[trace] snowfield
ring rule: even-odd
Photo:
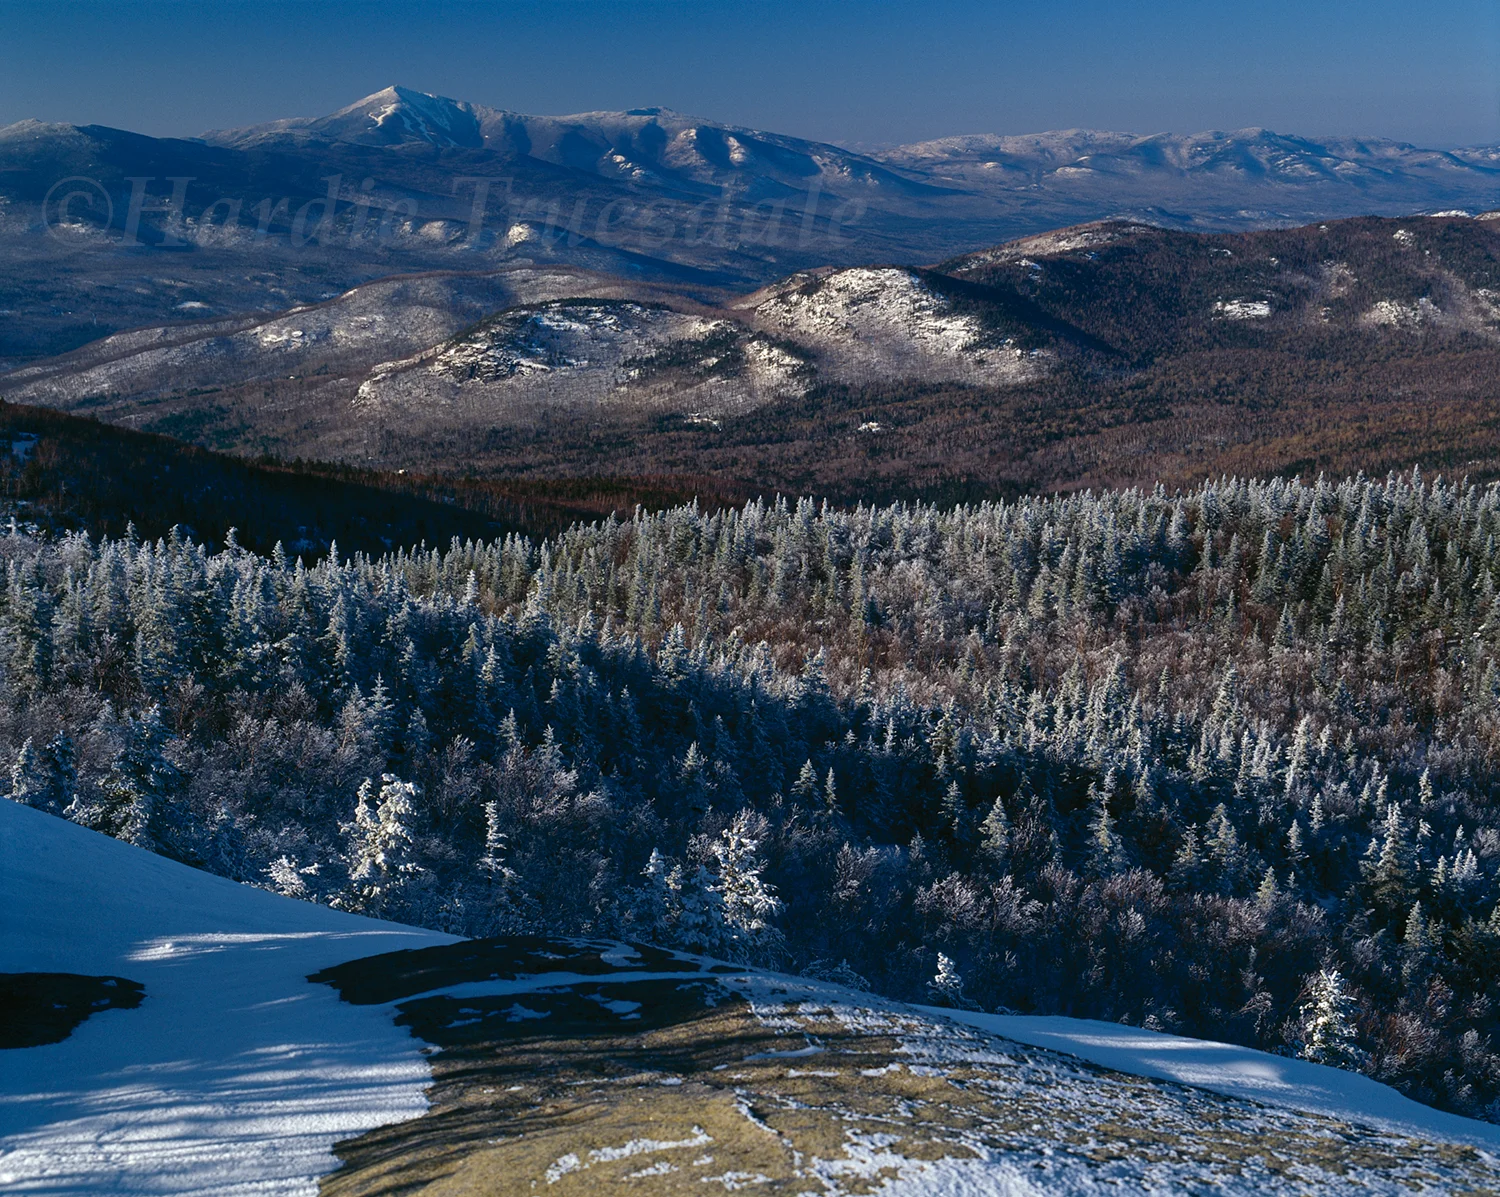
[[[1360,1074],[1225,1043],[1192,1039],[1123,1025],[1061,1017],[1009,1016],[924,1007],[925,1013],[936,1014],[1021,1043],[1074,1055],[1106,1068],[1202,1088],[1225,1095],[1346,1120],[1384,1130],[1439,1141],[1466,1144],[1500,1154],[1500,1126],[1455,1115],[1413,1102],[1393,1089]]]
[[[318,1177],[338,1166],[332,1144],[376,1126],[422,1115],[429,1073],[416,1044],[392,1023],[387,1009],[347,1006],[332,990],[304,979],[324,966],[377,952],[449,942],[451,937],[332,911],[209,875],[12,802],[0,800],[0,972],[44,971],[123,976],[145,984],[141,1008],[97,1013],[60,1044],[0,1052],[0,1190],[6,1193],[267,1195],[316,1193]]]

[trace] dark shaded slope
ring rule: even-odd
[[[180,525],[208,543],[222,546],[232,528],[243,546],[268,553],[279,540],[290,553],[320,556],[336,541],[342,552],[382,552],[391,547],[447,543],[453,538],[489,538],[512,531],[551,536],[577,520],[630,513],[638,503],[657,508],[699,497],[715,505],[739,497],[725,485],[705,478],[570,478],[553,483],[447,479],[310,463],[250,462],[175,441],[45,409],[0,403],[0,497],[18,518],[54,528],[84,528],[96,534],[120,535],[131,522],[144,535],[157,537]]]
[[[1371,309],[1384,302],[1410,306],[1426,299],[1436,309],[1425,332],[1475,333],[1484,322],[1473,319],[1473,293],[1500,287],[1500,222],[1455,218],[1382,219],[1370,217],[1278,230],[1208,235],[1123,223],[1109,223],[1032,238],[942,263],[937,272],[1022,296],[1048,317],[1076,326],[1144,366],[1167,355],[1222,348],[1294,347],[1312,353],[1362,356],[1372,339]],[[1234,315],[1234,303],[1269,305],[1265,316]]]

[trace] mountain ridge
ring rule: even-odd
[[[597,125],[663,120],[677,126],[711,126],[727,131],[833,148],[873,159],[952,149],[995,149],[1015,152],[1025,147],[1055,153],[1077,147],[1265,140],[1333,151],[1374,152],[1410,151],[1467,162],[1469,155],[1500,159],[1500,143],[1428,148],[1402,139],[1373,136],[1335,135],[1326,137],[1284,133],[1266,126],[1252,125],[1234,129],[1166,130],[1147,132],[1079,126],[1016,133],[980,132],[949,134],[875,149],[849,150],[830,140],[767,132],[758,127],[717,120],[659,105],[550,114],[529,113],[446,97],[394,83],[321,117],[297,117],[206,131],[195,138],[214,144],[234,144],[290,131],[330,132],[336,140],[350,117],[365,116],[380,129],[390,117],[419,118],[415,123],[402,122],[418,139],[430,142],[433,124],[450,127],[455,118],[469,118],[482,125],[503,119]],[[466,139],[452,137],[453,144],[466,144]]]
[[[1500,146],[1444,152],[1376,139],[1319,140],[1259,130],[1152,135],[1079,130],[1013,136],[970,134],[869,153],[654,107],[554,116],[515,113],[396,86],[322,116],[293,118],[188,138],[153,138],[100,124],[78,126],[22,122],[0,130],[0,265],[0,366],[55,354],[125,328],[320,301],[379,276],[521,264],[576,267],[657,281],[752,290],[800,270],[938,262],[1020,237],[1109,218],[1208,233],[1293,226],[1360,215],[1483,210],[1500,206]],[[142,269],[142,251],[160,251],[157,268]]]
[[[1500,144],[1438,149],[1390,138],[1343,136],[1319,138],[1283,133],[1264,126],[1184,132],[1141,132],[1074,127],[1018,134],[980,133],[949,135],[872,151],[852,151],[831,142],[769,132],[749,126],[711,120],[660,106],[549,115],[523,113],[422,92],[396,83],[325,116],[287,119],[201,134],[208,144],[244,147],[296,136],[381,146],[413,143],[530,154],[540,145],[543,160],[578,163],[578,146],[558,148],[568,135],[586,131],[604,139],[623,170],[642,168],[620,151],[634,149],[659,150],[664,143],[642,142],[643,131],[656,130],[673,141],[710,129],[732,138],[726,157],[738,165],[762,142],[806,156],[879,164],[895,171],[919,172],[935,160],[950,163],[973,156],[978,163],[1045,173],[1050,170],[1099,170],[1098,164],[1077,165],[1104,152],[1117,164],[1194,171],[1236,168],[1310,178],[1343,172],[1378,174],[1380,165],[1403,159],[1412,166],[1492,175],[1500,187]],[[550,133],[538,143],[532,129]]]

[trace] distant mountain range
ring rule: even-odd
[[[447,99],[396,86],[371,95],[327,117],[285,120],[202,136],[209,144],[240,149],[326,146],[335,143],[386,148],[413,146],[484,152],[507,160],[528,159],[620,181],[675,187],[733,188],[746,199],[801,197],[815,183],[840,195],[859,187],[884,188],[898,196],[928,199],[961,195],[996,199],[1008,195],[1020,211],[1027,208],[1014,193],[1039,187],[1059,201],[1081,199],[1091,187],[1110,185],[1130,192],[1116,203],[1160,202],[1173,187],[1221,191],[1214,213],[1177,213],[1177,220],[1206,223],[1305,218],[1311,189],[1334,191],[1379,205],[1455,199],[1500,204],[1500,145],[1440,152],[1382,139],[1316,141],[1254,128],[1230,132],[1142,135],[1079,129],[1022,136],[983,135],[951,137],[864,155],[823,143],[710,122],[662,108],[535,117]],[[1280,188],[1281,204],[1265,191],[1259,210],[1244,207],[1257,188]],[[1151,196],[1134,192],[1141,187],[1158,189]]]
[[[931,262],[1028,234],[1109,217],[1206,232],[1284,226],[1349,215],[1500,208],[1500,146],[1440,152],[1388,141],[1316,141],[1259,130],[1185,135],[1066,131],[1022,137],[958,136],[872,154],[708,121],[657,108],[551,117],[522,115],[392,86],[326,117],[286,120],[189,139],[151,138],[110,128],[21,122],[0,132],[0,365],[57,353],[118,330],[165,321],[212,319],[328,299],[357,284],[398,272],[568,266],[668,284],[711,301],[722,287],[740,291],[812,267]]]

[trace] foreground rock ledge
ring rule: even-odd
[[[1098,1069],[1071,1057],[1022,1046],[836,985],[746,970],[661,950],[603,942],[506,937],[361,959],[315,975],[358,1004],[397,1002],[398,1021],[432,1046],[431,1109],[420,1119],[371,1132],[336,1148],[345,1165],[322,1182],[328,1197],[375,1194],[706,1193],[752,1188],[761,1193],[1074,1193],[1103,1185],[1118,1191],[1224,1192],[1500,1193],[1500,1169],[1483,1153]]]

